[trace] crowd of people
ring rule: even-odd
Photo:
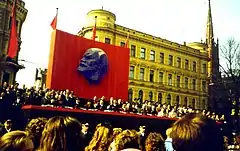
[[[166,139],[159,133],[146,131],[146,126],[140,126],[138,130],[130,129],[113,128],[110,123],[100,123],[95,127],[95,131],[92,133],[88,131],[89,124],[80,122],[75,118],[67,116],[57,116],[49,119],[43,118],[32,119],[27,125],[24,131],[11,131],[11,121],[8,120],[5,128],[7,129],[0,139],[0,151],[31,151],[35,150],[44,151],[174,151],[224,151],[224,140],[219,127],[214,120],[199,113],[188,113],[178,120],[166,131],[167,135]],[[155,125],[157,126],[162,127],[159,125]]]
[[[107,101],[104,96],[100,98],[94,97],[91,99],[86,99],[75,96],[73,91],[65,90],[64,91],[44,89],[36,89],[33,87],[29,89],[24,86],[20,89],[18,84],[9,86],[6,82],[0,90],[0,122],[4,122],[3,126],[0,125],[0,151],[22,150],[65,151],[79,150],[92,151],[103,151],[107,150],[114,151],[122,150],[131,148],[131,150],[162,151],[174,151],[210,150],[219,151],[224,149],[233,150],[240,150],[239,145],[239,137],[235,137],[235,144],[228,144],[229,140],[225,137],[221,136],[220,128],[216,125],[216,121],[222,121],[225,119],[224,115],[218,114],[205,110],[201,110],[179,105],[161,104],[156,102],[146,101],[140,101],[140,99],[135,99],[132,101],[124,101],[120,99],[111,98]],[[93,134],[88,129],[89,123],[81,123],[76,119],[72,117],[65,117],[59,116],[48,119],[42,118],[32,119],[25,128],[25,131],[13,131],[12,123],[8,116],[11,114],[11,106],[21,107],[24,105],[35,105],[60,108],[65,108],[89,110],[122,112],[126,113],[173,118],[179,118],[166,132],[167,138],[163,138],[161,134],[156,132],[146,133],[146,126],[140,126],[138,130],[134,130],[118,128],[113,128],[110,123],[101,123],[97,125]]]
[[[18,84],[9,86],[5,82],[1,91],[0,89],[1,95],[0,99],[2,103],[5,102],[4,109],[7,105],[14,105],[18,106],[27,105],[35,105],[53,107],[67,108],[84,109],[91,110],[110,111],[130,113],[141,114],[145,115],[165,117],[172,118],[178,118],[188,113],[201,113],[215,120],[220,121],[226,120],[224,114],[217,113],[206,110],[195,109],[189,106],[183,106],[176,104],[173,107],[169,104],[162,104],[155,101],[151,101],[136,99],[132,101],[125,101],[111,97],[109,100],[106,100],[104,96],[97,98],[96,96],[91,99],[86,99],[75,96],[73,91],[66,90],[58,91],[46,89],[38,89],[38,90],[33,87],[28,90],[24,85],[23,88],[18,88]]]

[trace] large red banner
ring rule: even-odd
[[[47,88],[53,89],[60,90],[68,89],[74,91],[76,95],[82,98],[87,98],[89,99],[95,96],[99,97],[104,96],[107,98],[113,97],[116,98],[120,98],[126,101],[128,98],[128,85],[129,63],[129,49],[127,48],[116,46],[98,42],[74,35],[59,30],[55,30],[52,34],[52,40],[51,44],[50,53],[49,63],[47,77]],[[78,68],[81,60],[84,56],[86,51],[91,48],[98,48],[104,51],[107,57],[108,61],[108,69],[106,73],[103,77],[98,84],[90,84],[88,80],[82,74],[78,72]]]

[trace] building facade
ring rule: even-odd
[[[18,38],[18,53],[16,57],[12,59],[6,57],[8,48],[8,43],[11,25],[11,16],[12,10],[13,0],[1,0],[0,3],[0,84],[1,86],[3,82],[8,82],[6,83],[12,84],[15,82],[16,72],[17,74],[18,70],[24,68],[24,67],[18,64],[18,56],[21,46],[22,41],[21,40],[21,34],[22,26],[26,18],[28,10],[25,7],[25,2],[21,0],[17,0],[16,11],[16,22]]]
[[[124,48],[128,34],[129,36],[130,59],[129,72],[129,101],[139,98],[141,100],[147,100],[174,105],[175,104],[184,105],[199,109],[205,109],[208,105],[208,85],[209,81],[208,74],[208,63],[209,59],[207,49],[207,45],[203,43],[180,44],[132,29],[115,24],[116,16],[112,13],[102,9],[90,11],[87,15],[85,26],[79,31],[78,35],[88,38],[92,38],[92,30],[95,23],[95,17],[97,17],[96,41],[98,41],[114,45],[123,46]],[[118,63],[122,63],[120,59]]]

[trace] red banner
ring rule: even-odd
[[[47,87],[51,89],[55,89],[60,90],[68,89],[74,91],[76,95],[82,98],[92,98],[95,96],[99,97],[104,96],[107,98],[113,97],[116,98],[120,98],[126,101],[128,98],[128,85],[129,63],[129,49],[123,47],[115,46],[87,39],[61,31],[57,30],[53,31],[52,38],[50,55],[48,71],[47,76]],[[90,84],[86,78],[82,74],[78,72],[77,68],[79,67],[80,61],[84,56],[84,53],[90,48],[99,48],[104,51],[107,56],[108,62],[108,69],[106,74],[104,75],[99,84]]]

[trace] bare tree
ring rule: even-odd
[[[226,77],[232,80],[232,82],[236,82],[239,81],[240,75],[240,43],[236,41],[232,36],[230,39],[228,39],[225,45],[221,46],[221,55],[223,59],[222,63],[220,66],[221,70]]]
[[[221,61],[222,63],[220,66],[222,72],[224,76],[223,75],[222,81],[224,84],[225,89],[227,93],[227,98],[230,102],[233,110],[232,111],[231,115],[234,117],[233,122],[235,126],[236,130],[238,130],[240,126],[238,125],[240,124],[239,120],[239,115],[240,95],[240,43],[238,42],[232,37],[233,38],[228,39],[225,45],[224,45],[220,48],[222,53],[221,55],[223,60]]]

